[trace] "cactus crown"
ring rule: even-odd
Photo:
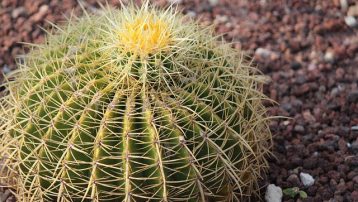
[[[8,91],[1,99],[1,131],[0,154],[5,160],[0,173],[5,173],[0,181],[13,186],[19,200],[30,201],[236,201],[243,197],[249,196],[257,190],[256,180],[267,166],[265,156],[269,150],[271,137],[267,124],[268,118],[261,101],[266,98],[261,92],[260,86],[262,79],[246,60],[243,54],[214,37],[210,28],[202,28],[195,22],[169,9],[162,11],[150,6],[147,2],[141,8],[129,7],[118,10],[107,9],[97,15],[88,14],[82,18],[71,18],[65,27],[56,27],[56,32],[48,34],[46,43],[33,46],[33,50],[25,57],[24,61],[4,85]]]
[[[151,53],[151,54],[168,49],[171,41],[171,28],[165,18],[164,20],[165,15],[159,16],[154,13],[150,13],[146,9],[145,12],[141,12],[133,15],[137,15],[132,19],[128,20],[128,22],[121,23],[123,27],[118,31],[119,39],[119,45],[123,52],[129,52],[133,53],[137,55],[146,56]]]

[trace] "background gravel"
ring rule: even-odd
[[[308,198],[303,201],[358,201],[358,53],[358,3],[354,4],[354,0],[262,0],[258,1],[240,0],[160,0],[153,2],[157,5],[164,6],[172,2],[177,3],[183,12],[198,19],[204,24],[214,24],[217,32],[233,43],[234,47],[245,51],[253,57],[259,69],[271,77],[272,81],[265,87],[265,93],[281,105],[271,107],[270,114],[290,117],[293,119],[277,119],[271,123],[275,145],[273,149],[276,158],[270,159],[270,171],[261,183],[263,187],[273,183],[283,188],[296,186],[307,192]],[[21,42],[38,43],[44,41],[44,31],[39,27],[50,28],[48,21],[60,23],[73,12],[80,15],[81,9],[76,0],[0,0],[0,67],[4,74],[15,68],[15,57],[28,51]],[[313,185],[305,187],[300,180],[301,171],[310,174],[316,180]],[[89,0],[84,3],[86,9],[95,10],[98,6],[98,0]],[[110,5],[119,6],[119,0],[108,0]],[[285,195],[284,201],[293,201],[301,199],[290,199]],[[0,193],[5,191],[1,188]]]

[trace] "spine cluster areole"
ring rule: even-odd
[[[258,189],[257,180],[267,168],[266,156],[271,146],[271,136],[268,126],[268,117],[262,102],[266,98],[261,91],[262,78],[242,53],[232,48],[213,35],[212,28],[204,28],[171,8],[163,11],[146,4],[139,8],[129,6],[119,10],[107,9],[96,15],[87,14],[81,18],[71,18],[67,24],[48,34],[45,44],[36,44],[15,72],[8,76],[8,80],[4,85],[7,90],[1,100],[1,126],[0,156],[4,158],[4,166],[0,167],[0,182],[14,187],[18,201],[194,201],[238,201],[255,193]]]

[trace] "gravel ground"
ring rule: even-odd
[[[244,50],[254,57],[257,65],[264,73],[270,76],[272,80],[265,88],[265,93],[281,105],[272,106],[269,114],[289,117],[293,119],[276,119],[271,125],[274,136],[273,154],[277,157],[270,159],[270,171],[261,183],[263,187],[269,184],[275,184],[283,189],[296,186],[308,193],[308,197],[304,201],[358,201],[358,58],[358,4],[354,6],[354,0],[262,0],[258,1],[240,0],[169,0],[179,4],[185,13],[199,19],[204,24],[214,24],[218,33],[223,34],[228,41],[234,41],[235,48]],[[20,42],[30,42],[37,43],[44,40],[44,32],[39,27],[50,28],[48,21],[59,23],[69,16],[72,10],[78,15],[81,11],[76,0],[37,0],[33,1],[19,0],[0,0],[0,69],[5,73],[15,68],[14,59],[28,50]],[[316,180],[312,186],[305,186],[300,179],[300,172],[308,173]],[[97,0],[90,0],[84,6],[91,11],[98,7]],[[160,7],[168,4],[167,0],[154,1]],[[119,6],[119,0],[108,0],[109,4]],[[300,201],[300,199],[294,199],[284,196],[283,201]],[[265,187],[261,196],[264,198]]]

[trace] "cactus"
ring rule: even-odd
[[[266,156],[271,145],[271,136],[268,126],[269,118],[261,101],[267,99],[262,93],[263,76],[254,68],[243,53],[234,49],[213,34],[212,28],[201,27],[197,22],[179,14],[175,9],[160,10],[146,3],[140,7],[130,6],[117,10],[106,8],[96,15],[87,13],[81,18],[72,17],[65,26],[55,26],[54,30],[48,33],[45,43],[38,45],[33,44],[31,50],[18,65],[18,70],[7,76],[4,95],[1,99],[1,129],[0,156],[5,158],[1,171],[0,181],[13,187],[19,201],[216,201],[237,201],[256,193],[258,189],[257,180],[267,168]]]

